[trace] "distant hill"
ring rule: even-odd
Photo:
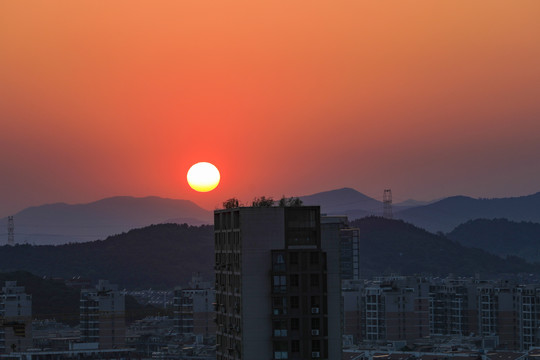
[[[427,205],[435,202],[441,200],[439,199],[431,201],[420,201],[412,199],[409,199],[398,203],[394,203],[394,207],[395,206],[399,207],[399,209],[402,209],[414,207]]]
[[[540,262],[540,223],[524,222],[515,222],[504,219],[478,219],[469,221],[457,227],[447,235],[447,237],[458,242],[463,245],[469,247],[475,247],[500,256],[512,255],[521,257],[531,262]]]
[[[360,257],[361,275],[368,278],[376,275],[397,273],[403,275],[409,275],[423,273],[445,276],[450,273],[458,275],[471,276],[478,272],[485,277],[505,273],[531,273],[540,271],[540,265],[526,263],[523,259],[512,257],[504,259],[480,249],[468,248],[445,237],[430,233],[411,224],[398,220],[392,220],[379,217],[367,217],[352,222],[351,225],[360,229],[360,243],[361,253]]]
[[[414,224],[432,232],[449,232],[457,226],[470,220],[482,218],[486,219],[503,218],[515,221],[525,221],[540,222],[540,192],[532,195],[519,197],[494,199],[478,199],[462,196],[450,197],[428,205],[416,207],[400,211],[394,211],[394,217]]]
[[[80,290],[66,286],[63,282],[42,278],[25,271],[15,271],[17,272],[0,273],[0,288],[3,287],[6,281],[17,281],[17,286],[25,286],[25,292],[32,295],[32,316],[36,319],[52,319],[72,325],[77,325],[79,322]],[[133,297],[126,295],[126,320],[131,321],[149,316],[157,314],[159,309],[149,306],[140,305]]]
[[[209,280],[213,279],[214,252],[213,226],[193,226],[173,224],[160,224],[134,230],[110,237],[105,240],[56,246],[41,246],[21,245],[0,247],[0,271],[26,270],[39,276],[70,278],[74,276],[79,276],[97,281],[99,279],[107,279],[123,288],[137,289],[146,288],[171,288],[177,285],[187,284],[194,272],[201,272]]]
[[[149,197],[140,198],[124,196],[101,199],[93,203],[71,205],[63,203],[45,205],[28,208],[14,215],[15,225],[15,238],[17,243],[24,243],[40,245],[51,244],[62,244],[98,240],[136,228],[167,222],[187,223],[193,225],[210,224],[213,220],[211,212],[201,208],[191,201]],[[3,245],[7,242],[7,237],[4,233],[0,240]],[[0,223],[7,223],[7,218],[0,219]]]
[[[304,205],[321,205],[321,213],[336,215],[336,214],[349,216],[349,218],[354,219],[373,214],[381,214],[383,206],[381,202],[365,195],[351,188],[344,188],[322,192],[310,195],[300,197]]]
[[[198,226],[213,223],[212,212],[204,209],[190,201],[150,197],[139,198],[124,196],[103,199],[92,203],[72,205],[61,203],[31,207],[15,214],[15,242],[39,245],[60,244],[98,240],[136,228],[163,223],[185,223]],[[475,199],[463,196],[455,196],[426,204],[411,199],[393,206],[394,218],[404,220],[432,232],[449,232],[457,226],[470,220],[481,218],[506,218],[513,221],[525,221],[540,222],[540,193],[532,195],[512,198],[490,199]],[[333,215],[346,215],[352,220],[372,215],[382,215],[383,203],[351,188],[343,188],[299,197],[305,205],[320,205],[322,213]],[[7,232],[0,232],[0,244],[5,244],[7,240]],[[6,224],[8,219],[2,218],[0,222]]]

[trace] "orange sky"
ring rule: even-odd
[[[154,195],[192,200],[210,210],[232,195],[249,202],[254,196],[302,195],[343,187],[351,187],[379,199],[385,187],[392,187],[395,202],[411,198],[426,200],[458,194],[480,197],[516,196],[540,191],[540,25],[540,1],[463,0],[459,1],[203,1],[0,1],[0,216],[11,214],[27,206],[62,201],[76,204],[115,195]],[[214,163],[223,174],[219,188],[207,195],[190,190],[184,178],[190,165],[201,160]]]

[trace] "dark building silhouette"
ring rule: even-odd
[[[341,320],[340,251],[340,223],[329,221],[321,225],[320,207],[308,206],[304,207],[244,207],[214,211],[215,240],[217,335],[217,359],[337,359],[341,357]]]

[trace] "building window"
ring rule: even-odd
[[[299,275],[297,274],[291,274],[290,277],[290,286],[293,287],[298,287],[299,285]]]
[[[290,319],[291,323],[291,330],[299,330],[299,318],[292,318]]]
[[[286,271],[286,267],[284,257],[284,253],[282,252],[273,252],[272,254],[273,262],[272,260],[273,271],[276,272],[282,272]]]
[[[290,304],[291,308],[296,309],[300,308],[299,307],[299,297],[297,296],[291,296],[290,300]]]
[[[311,252],[310,255],[310,264],[314,265],[319,264],[319,254],[316,252]]]
[[[281,293],[286,292],[287,288],[286,287],[286,276],[284,275],[280,275],[276,276],[273,276],[273,289],[274,293]]]
[[[299,340],[292,340],[291,343],[291,352],[296,353],[300,351],[300,345]]]
[[[239,211],[235,211],[234,213],[233,211],[233,228],[238,229],[240,226],[240,221],[239,217],[240,217]]]
[[[291,265],[298,265],[299,263],[299,256],[298,252],[290,252],[289,255],[289,261]]]
[[[287,320],[277,320],[273,321],[273,333],[275,337],[287,337]]]
[[[285,341],[276,341],[273,343],[274,351],[274,359],[288,359],[288,343]]]
[[[219,213],[215,213],[214,216],[214,229],[216,230],[220,230],[220,215]]]
[[[287,314],[287,298],[285,297],[274,297],[273,300],[273,314],[276,315],[283,315]]]
[[[310,281],[311,287],[319,287],[319,275],[317,274],[311,274],[310,277]]]

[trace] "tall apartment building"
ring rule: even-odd
[[[217,359],[339,359],[341,355],[341,293],[340,278],[340,224],[329,220],[321,226],[320,208],[316,206],[296,207],[242,207],[214,211],[215,238],[217,342]]]
[[[519,325],[519,334],[513,336],[514,345],[517,349],[516,339],[519,344],[519,348],[523,350],[527,350],[531,348],[540,346],[540,286],[527,285],[529,286],[521,286],[514,288],[514,297],[518,314],[516,321]]]
[[[100,349],[108,349],[121,348],[125,346],[125,336],[126,332],[125,319],[125,296],[122,291],[118,291],[117,285],[110,284],[105,280],[100,280],[94,289],[84,289],[81,291],[80,306],[80,323],[81,341],[88,343],[98,343]]]
[[[17,286],[17,281],[7,281],[0,294],[0,353],[10,353],[15,351],[20,352],[32,347],[32,299],[31,295],[26,294],[23,286]]]
[[[345,228],[340,229],[340,241],[341,263],[341,276],[342,280],[360,280],[360,246],[359,244],[360,230],[356,228],[345,227]]]
[[[490,283],[480,284],[477,288],[478,326],[480,336],[497,336],[499,345],[501,347],[509,349],[523,349],[523,344],[520,344],[520,334],[522,331],[519,319],[521,311],[520,306],[520,297],[517,293],[517,287],[513,285],[505,283],[498,282],[496,283]]]
[[[340,257],[340,276],[342,280],[360,280],[360,253],[359,236],[360,232],[358,228],[350,228],[347,216],[339,215],[333,215],[331,216],[321,216],[321,223],[323,227],[328,226],[333,227],[333,231],[339,231]]]
[[[194,276],[188,288],[177,287],[174,291],[174,306],[175,322],[174,324],[175,332],[180,335],[192,334],[201,337],[206,340],[215,335],[216,329],[214,305],[215,303],[215,290],[210,283],[203,282],[200,276]]]
[[[441,283],[430,284],[429,296],[430,306],[430,331],[431,335],[454,335],[467,336],[478,333],[478,307],[476,295],[477,284],[470,281],[449,279]]]
[[[368,283],[354,283],[343,293],[344,303],[344,330],[346,335],[352,335],[355,341],[365,340],[374,342],[397,341],[412,341],[429,335],[429,285],[425,279],[412,277],[384,277]]]

